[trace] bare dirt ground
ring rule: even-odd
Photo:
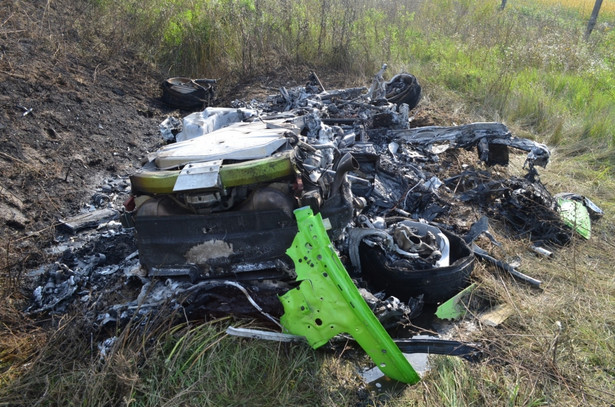
[[[160,142],[158,123],[173,112],[158,99],[161,76],[127,49],[111,58],[102,57],[81,38],[76,17],[84,11],[72,3],[36,1],[32,2],[6,1],[0,7],[0,238],[2,244],[2,273],[15,279],[24,270],[43,260],[43,248],[53,240],[53,230],[59,219],[76,213],[89,203],[92,193],[105,178],[126,176],[138,166],[142,157]]]

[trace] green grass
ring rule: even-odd
[[[123,38],[171,75],[214,77],[232,82],[240,78],[283,69],[287,66],[299,64],[326,71],[334,70],[357,76],[371,76],[384,61],[390,65],[389,75],[402,70],[410,71],[426,84],[455,92],[465,103],[468,111],[490,120],[502,120],[514,128],[534,134],[541,139],[560,146],[586,140],[605,140],[610,149],[614,146],[615,108],[615,23],[611,5],[606,5],[598,27],[588,42],[583,37],[587,17],[581,9],[553,1],[539,3],[528,0],[511,1],[505,10],[499,10],[495,1],[441,0],[403,2],[366,0],[351,2],[347,0],[251,1],[232,2],[228,1],[158,0],[146,3],[129,0],[99,0],[92,12],[108,23],[108,35],[121,31]]]
[[[237,406],[300,405],[347,404],[355,398],[352,391],[329,378],[341,375],[345,376],[352,373],[343,369],[338,361],[328,360],[324,354],[318,354],[306,345],[269,342],[225,336],[224,330],[225,324],[197,324],[192,326],[186,325],[174,329],[162,337],[155,347],[154,354],[143,367],[140,379],[131,396],[136,406],[186,405]]]
[[[492,1],[435,0],[422,2],[324,1],[199,2],[187,0],[150,2],[147,7],[129,0],[102,3],[102,10],[96,10],[114,21],[130,18],[129,38],[141,46],[142,52],[171,74],[229,78],[274,71],[288,64],[306,64],[324,70],[335,70],[366,76],[373,74],[384,61],[391,65],[390,75],[399,70],[409,70],[427,84],[434,84],[459,94],[471,110],[489,119],[496,118],[557,144],[566,144],[588,139],[606,140],[612,148],[615,122],[615,30],[606,26],[596,30],[588,43],[583,37],[586,16],[573,9],[556,4],[547,5],[525,0],[512,2],[501,12]],[[315,8],[325,13],[310,13]]]
[[[88,329],[77,320],[66,320],[60,327],[32,357],[28,368],[8,380],[0,390],[0,400],[12,405],[113,406],[117,405],[148,406],[206,405],[211,406],[290,406],[347,405],[356,403],[359,380],[355,373],[355,365],[341,359],[331,352],[316,352],[307,345],[270,342],[228,336],[224,331],[229,324],[251,326],[249,321],[234,321],[229,318],[207,322],[201,321],[173,325],[171,314],[156,322],[152,321],[147,329],[130,325],[118,333],[118,338],[107,358],[101,358],[92,338],[80,334]]]

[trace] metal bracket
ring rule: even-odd
[[[289,291],[280,298],[285,310],[280,322],[288,333],[304,336],[313,348],[320,347],[337,334],[348,333],[357,341],[386,376],[405,383],[417,383],[420,378],[365,302],[335,252],[325,230],[320,213],[315,216],[309,207],[303,207],[294,211],[299,231],[287,253],[294,261],[299,286]]]
[[[175,192],[190,190],[220,188],[219,172],[222,164],[222,160],[217,160],[213,161],[186,164],[179,174],[175,183],[173,190]]]

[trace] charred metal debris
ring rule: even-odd
[[[419,379],[387,333],[407,324],[427,305],[444,302],[468,286],[476,258],[487,261],[521,281],[537,286],[541,283],[478,247],[475,240],[482,235],[491,240],[490,245],[499,245],[489,232],[488,218],[501,224],[512,238],[523,238],[546,251],[568,243],[573,232],[558,206],[571,196],[553,197],[541,182],[536,167],[546,167],[551,153],[545,145],[513,136],[503,123],[475,123],[449,127],[413,127],[411,112],[419,102],[421,89],[414,75],[402,73],[385,82],[382,67],[371,87],[326,90],[314,73],[306,85],[280,91],[264,100],[234,101],[231,107],[209,107],[180,119],[169,118],[159,126],[167,144],[149,156],[147,165],[128,179],[111,180],[94,196],[89,212],[64,221],[64,234],[58,234],[58,261],[30,273],[39,281],[28,313],[61,313],[80,306],[95,329],[114,328],[135,319],[145,321],[163,308],[194,319],[217,314],[258,315],[280,327],[283,333],[303,335],[314,348],[343,332],[355,338],[386,374],[406,383]],[[192,86],[211,100],[213,83],[175,78],[167,84],[166,102],[204,103],[204,95],[193,95],[185,102],[175,88]],[[510,177],[500,168],[509,164],[511,150],[526,152],[524,177]],[[602,212],[584,196],[571,200],[588,207],[596,218]],[[461,349],[450,344],[430,344],[435,349]],[[404,341],[404,353],[412,353],[410,340]],[[122,209],[116,202],[126,196]]]

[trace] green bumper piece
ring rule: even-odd
[[[226,188],[252,184],[263,182],[269,182],[295,174],[295,170],[290,157],[290,153],[286,152],[270,157],[232,164],[225,164],[220,167],[219,175],[222,186]],[[180,173],[180,170],[162,171],[150,171],[144,170],[135,174],[130,177],[133,193],[156,194],[172,194],[175,183]]]
[[[304,336],[313,348],[318,348],[337,334],[348,333],[357,341],[385,375],[401,382],[413,384],[421,379],[370,309],[349,276],[333,248],[325,230],[320,214],[314,215],[309,207],[303,207],[294,211],[298,226],[298,232],[291,246],[286,252],[294,261],[298,281],[302,281],[299,286],[280,297],[285,312],[281,319],[282,324],[288,333]]]
[[[261,182],[268,182],[295,174],[295,170],[290,157],[290,153],[282,153],[267,158],[248,161],[241,163],[223,165],[220,170],[220,179],[222,184],[225,188],[253,184]]]

